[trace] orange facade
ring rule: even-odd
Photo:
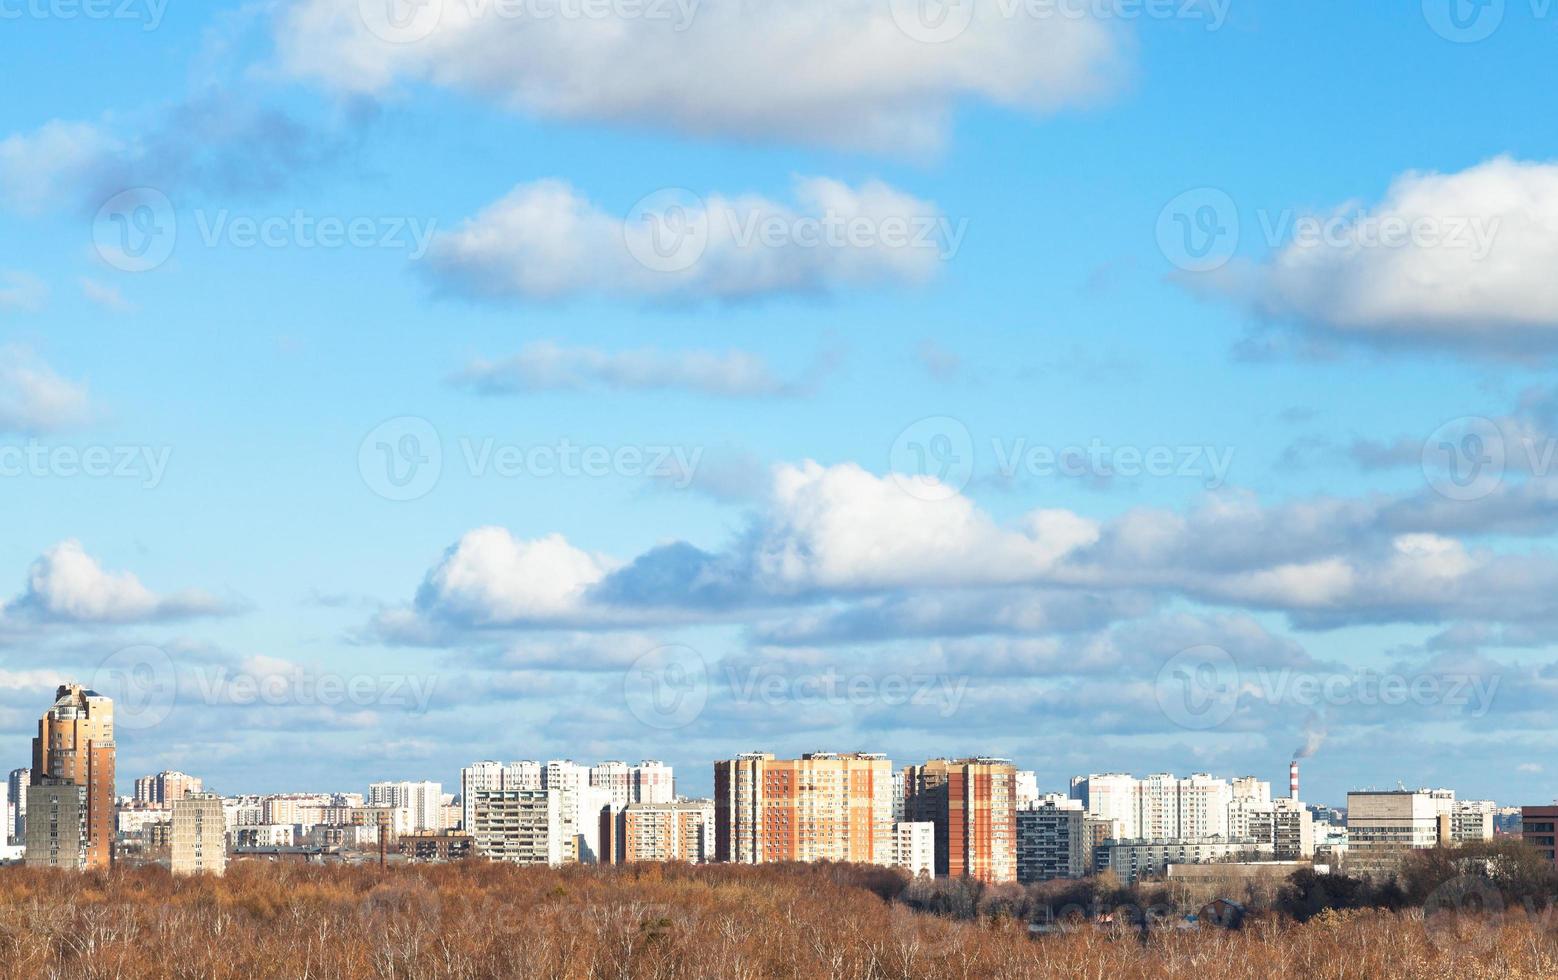
[[[76,685],[64,685],[58,689],[55,703],[39,722],[38,735],[33,742],[32,783],[41,786],[45,777],[65,780],[86,788],[86,868],[108,868],[113,859],[115,780],[115,751],[112,700]]]

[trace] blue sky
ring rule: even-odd
[[[1013,756],[1052,790],[1090,770],[1255,772],[1278,782],[1294,747],[1308,743],[1307,796],[1338,803],[1349,787],[1433,784],[1511,804],[1558,795],[1543,752],[1555,679],[1548,465],[1558,172],[1541,78],[1558,20],[1541,4],[1004,4],[979,0],[966,30],[933,44],[917,38],[907,2],[699,4],[683,26],[610,4],[603,19],[511,17],[453,0],[396,42],[374,34],[374,3],[125,4],[124,16],[66,17],[67,3],[1,6],[0,49],[14,95],[0,102],[0,446],[46,454],[0,479],[10,531],[0,541],[0,762],[25,763],[30,727],[59,679],[86,678],[143,706],[120,734],[122,775],[180,767],[227,791],[358,787],[377,778],[442,778],[478,757],[664,758],[704,792],[712,759],[743,750],[883,750],[904,763],[955,752]],[[467,453],[568,444],[618,455],[603,474],[472,472]],[[1175,461],[1157,473],[1001,471],[1014,451],[1096,446]],[[715,231],[675,268],[654,268],[630,245],[672,199]],[[380,443],[421,456],[435,440],[442,454],[436,485],[384,491]],[[1206,220],[1237,248],[1203,268],[1174,242]],[[296,218],[366,222],[359,244],[323,248]],[[796,243],[809,218],[858,218],[861,240]],[[95,447],[126,465],[121,475],[81,476],[58,452]],[[111,246],[148,227],[170,251],[150,269]],[[299,675],[362,684],[363,697],[322,705]],[[1375,673],[1418,691],[1401,704],[1360,704]],[[1332,239],[1304,247],[1294,227],[1336,215]],[[768,222],[777,242],[721,236],[744,222]],[[274,244],[244,245],[243,222],[270,222]],[[1397,221],[1412,240],[1381,246],[1365,234]],[[894,221],[926,230],[925,242],[893,246]],[[646,475],[663,449],[697,465]],[[835,672],[857,696],[814,695]],[[1500,465],[1468,472],[1491,444]],[[657,690],[686,696],[657,715]],[[1295,694],[1295,676],[1331,692]],[[432,693],[406,704],[407,679]]]

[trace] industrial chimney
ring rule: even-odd
[[[1299,762],[1295,759],[1290,764],[1290,778],[1289,782],[1290,794],[1290,798],[1294,801],[1300,800],[1299,791]]]

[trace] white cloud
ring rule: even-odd
[[[49,295],[49,289],[43,280],[32,274],[13,270],[0,270],[0,311],[8,311],[34,313],[43,310]]]
[[[89,300],[110,312],[119,313],[129,313],[136,311],[136,306],[124,297],[119,286],[100,282],[84,277],[78,280],[84,296]]]
[[[1002,0],[974,0],[972,21],[961,34],[940,44],[916,41],[898,23],[918,6],[903,0],[783,0],[755,3],[734,0],[638,5],[645,12],[688,10],[679,16],[502,17],[503,5],[438,2],[425,5],[405,32],[377,22],[371,29],[357,0],[297,0],[284,9],[276,24],[277,47],[285,70],[349,92],[384,93],[400,82],[423,82],[477,95],[521,112],[549,118],[597,120],[695,135],[817,143],[850,148],[924,151],[941,145],[955,104],[971,98],[1027,112],[1044,113],[1099,100],[1123,78],[1120,36],[1108,25],[1086,15],[1008,16]]]
[[[26,592],[4,610],[6,614],[50,622],[89,624],[140,622],[181,617],[219,614],[229,610],[219,600],[196,590],[163,597],[150,590],[131,572],[107,572],[76,540],[67,540],[46,551],[31,565]]]
[[[71,203],[82,182],[90,177],[118,147],[116,141],[97,126],[89,123],[53,120],[32,133],[11,135],[0,141],[0,205],[17,213],[34,215]]]
[[[878,477],[851,463],[827,467],[808,462],[775,468],[772,502],[751,551],[756,578],[779,591],[815,589],[874,589],[907,586],[995,584],[1030,581],[1051,570],[1068,553],[1096,542],[1099,530],[1095,523],[1065,510],[1035,510],[1014,526],[1000,526],[968,498],[958,495],[946,500],[926,500],[905,492],[892,477]]]
[[[1347,205],[1328,215],[1311,216],[1307,235],[1296,222],[1294,238],[1260,265],[1234,265],[1200,285],[1243,302],[1265,318],[1294,322],[1324,334],[1379,344],[1426,343],[1501,352],[1558,343],[1558,186],[1558,164],[1526,162],[1500,157],[1454,174],[1408,172],[1393,182],[1383,202],[1370,210]]]
[[[568,617],[578,610],[588,589],[602,579],[612,566],[609,560],[577,549],[558,534],[531,541],[518,540],[501,527],[483,527],[467,533],[428,574],[417,598],[418,608],[475,625],[549,620]]]
[[[632,391],[680,389],[724,397],[768,397],[798,394],[806,385],[780,380],[762,357],[745,351],[732,350],[723,352],[699,350],[672,352],[649,349],[616,352],[580,347],[566,347],[543,341],[529,344],[516,355],[498,361],[475,359],[453,380],[484,394],[518,394],[538,391],[603,389]]]
[[[0,431],[33,434],[56,431],[87,423],[92,414],[90,399],[85,386],[62,378],[27,350],[14,346],[0,346]]]
[[[873,180],[853,188],[828,178],[797,179],[794,208],[756,196],[699,198],[675,191],[653,196],[634,216],[614,215],[579,195],[565,181],[547,180],[521,185],[452,231],[437,235],[428,257],[430,272],[441,286],[456,293],[493,299],[557,300],[584,294],[671,301],[732,300],[787,293],[820,293],[843,287],[922,283],[935,276],[944,260],[960,244],[964,226],[950,221],[932,205]]]

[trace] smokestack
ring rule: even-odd
[[[1290,764],[1290,798],[1294,801],[1300,800],[1299,791],[1299,762],[1295,759]]]

